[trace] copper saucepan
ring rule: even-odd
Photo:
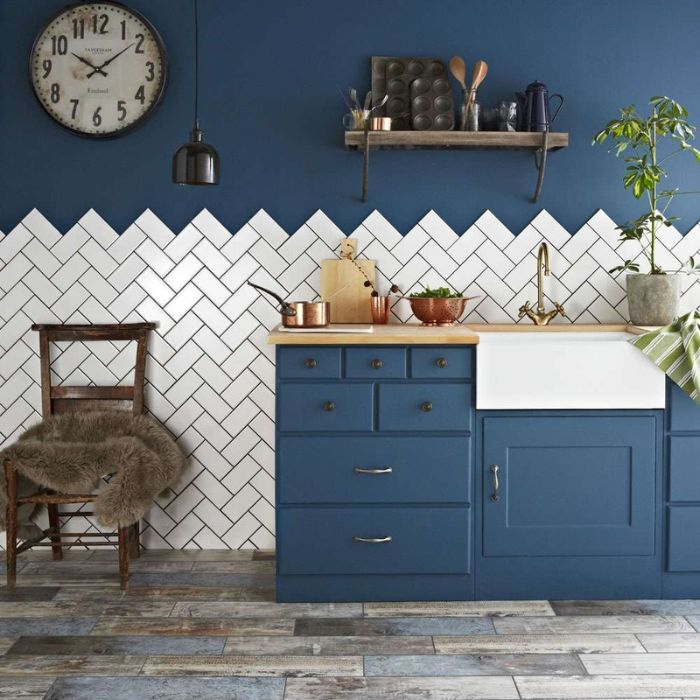
[[[280,305],[280,310],[282,318],[282,325],[285,327],[298,328],[310,328],[325,327],[330,324],[330,302],[287,302],[274,292],[248,281],[248,285],[256,289],[273,297]]]

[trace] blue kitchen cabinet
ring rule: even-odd
[[[654,597],[660,595],[660,570],[657,454],[660,440],[661,414],[653,411],[519,412],[491,412],[481,413],[480,506],[482,521],[480,552],[477,562],[477,598],[589,598]]]
[[[282,601],[399,600],[456,600],[473,598],[473,514],[472,510],[474,393],[472,382],[475,351],[470,347],[363,346],[359,347],[323,346],[281,347],[277,348],[277,484],[277,600]]]
[[[671,598],[700,598],[700,408],[677,385],[668,381],[666,421],[666,461],[667,469],[665,482],[666,524],[665,536],[666,552],[663,582],[663,596]]]
[[[700,598],[700,408],[670,383],[666,410],[567,411],[476,411],[474,404],[475,349],[468,346],[337,346],[280,346],[277,350],[276,446],[277,596],[279,601],[530,599],[603,598]]]

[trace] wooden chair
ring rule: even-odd
[[[135,416],[144,412],[144,386],[148,333],[156,327],[153,323],[129,324],[95,325],[33,325],[32,330],[39,332],[42,400],[42,417],[74,411],[109,410],[131,410]],[[4,464],[8,496],[6,537],[7,589],[14,589],[16,582],[16,555],[37,546],[51,546],[54,561],[63,558],[63,538],[72,538],[65,546],[77,544],[86,545],[82,538],[98,537],[107,541],[91,542],[88,546],[118,546],[120,583],[122,590],[127,587],[129,566],[128,560],[139,556],[139,524],[121,528],[115,533],[77,532],[61,532],[59,505],[94,502],[96,494],[67,494],[51,492],[18,499],[16,470],[8,459]],[[134,382],[133,386],[80,386],[52,385],[50,366],[50,344],[56,341],[133,341],[137,342]],[[17,545],[17,507],[28,503],[45,504],[48,510],[49,528],[43,531],[43,535]],[[91,511],[79,513],[84,516],[95,515]]]

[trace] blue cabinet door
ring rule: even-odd
[[[538,415],[486,416],[483,421],[483,556],[488,557],[512,557],[653,555],[655,546],[656,419],[653,415],[625,416],[612,413],[607,415],[544,416]]]
[[[667,403],[668,423],[669,430],[673,432],[684,431],[700,432],[700,407],[677,385],[669,379],[668,384],[668,399]]]
[[[668,572],[700,572],[700,546],[698,542],[698,535],[700,531],[700,506],[695,505],[683,506],[669,506],[668,525],[669,530],[668,541],[667,568]],[[700,591],[700,587],[695,587],[695,598]]]

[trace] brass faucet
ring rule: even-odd
[[[567,318],[564,308],[561,304],[555,303],[553,309],[545,312],[543,286],[543,275],[547,276],[551,275],[548,245],[544,241],[539,247],[537,259],[537,305],[535,311],[531,307],[529,301],[520,307],[518,319],[519,320],[526,316],[532,320],[535,325],[540,326],[545,326],[549,324],[551,320],[558,315]]]

